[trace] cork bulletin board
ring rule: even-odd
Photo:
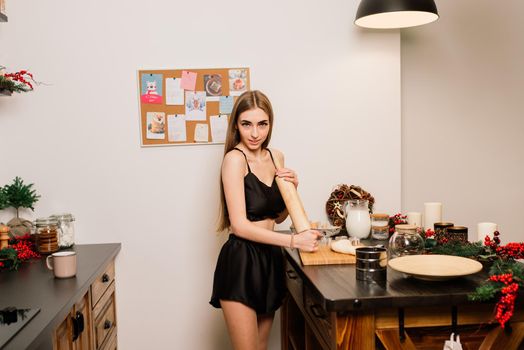
[[[141,140],[141,146],[192,145],[199,144],[219,144],[224,143],[229,117],[235,101],[243,92],[250,89],[250,75],[249,68],[190,69],[156,70],[138,70]]]

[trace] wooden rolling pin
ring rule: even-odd
[[[277,185],[280,191],[291,219],[296,232],[299,233],[311,229],[311,225],[303,206],[297,191],[293,183],[287,181],[281,178],[277,177],[276,179]],[[283,166],[278,158],[279,157],[274,157],[274,163],[277,168],[283,168]]]

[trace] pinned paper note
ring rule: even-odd
[[[183,142],[187,141],[185,115],[168,115],[168,140],[171,142]]]
[[[234,102],[234,98],[231,96],[220,96],[220,100],[219,113],[222,114],[231,114],[233,108]]]
[[[181,78],[165,78],[166,88],[166,105],[184,105],[184,91],[181,87]]]
[[[206,93],[206,97],[207,101],[219,101],[219,98],[222,94],[222,76],[218,74],[209,74],[204,76],[204,86]]]
[[[195,142],[208,142],[209,138],[208,137],[208,124],[198,123],[195,128],[195,132],[194,139]]]
[[[185,100],[186,101],[185,106],[186,116],[187,120],[195,120],[202,121],[206,120],[206,99],[205,92],[201,91],[197,92],[186,91]]]
[[[183,70],[181,80],[182,78],[181,84],[181,88],[185,90],[189,90],[194,91],[196,85],[197,73]]]
[[[247,69],[229,69],[229,87],[230,95],[234,96],[238,96],[247,90]]]
[[[224,143],[226,138],[226,134],[228,126],[228,119],[227,115],[220,115],[216,116],[210,116],[210,120],[211,132],[212,142],[219,143]]]
[[[165,139],[165,113],[161,112],[147,112],[147,130],[146,139]]]
[[[163,74],[153,74],[143,73],[141,76],[141,102],[147,104],[162,104],[162,82]]]

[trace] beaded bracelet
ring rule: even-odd
[[[292,232],[290,242],[290,249],[294,250],[295,249],[294,244],[294,232]]]

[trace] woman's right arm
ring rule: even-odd
[[[244,179],[246,166],[245,159],[240,152],[230,152],[225,155],[222,166],[222,180],[232,231],[238,236],[250,240],[262,243],[286,247],[290,247],[291,241],[291,235],[278,233],[258,226],[249,221],[246,214],[244,186]],[[308,230],[294,236],[294,247],[298,248],[305,251],[316,251],[318,248],[318,239],[322,236],[319,232],[312,230]]]

